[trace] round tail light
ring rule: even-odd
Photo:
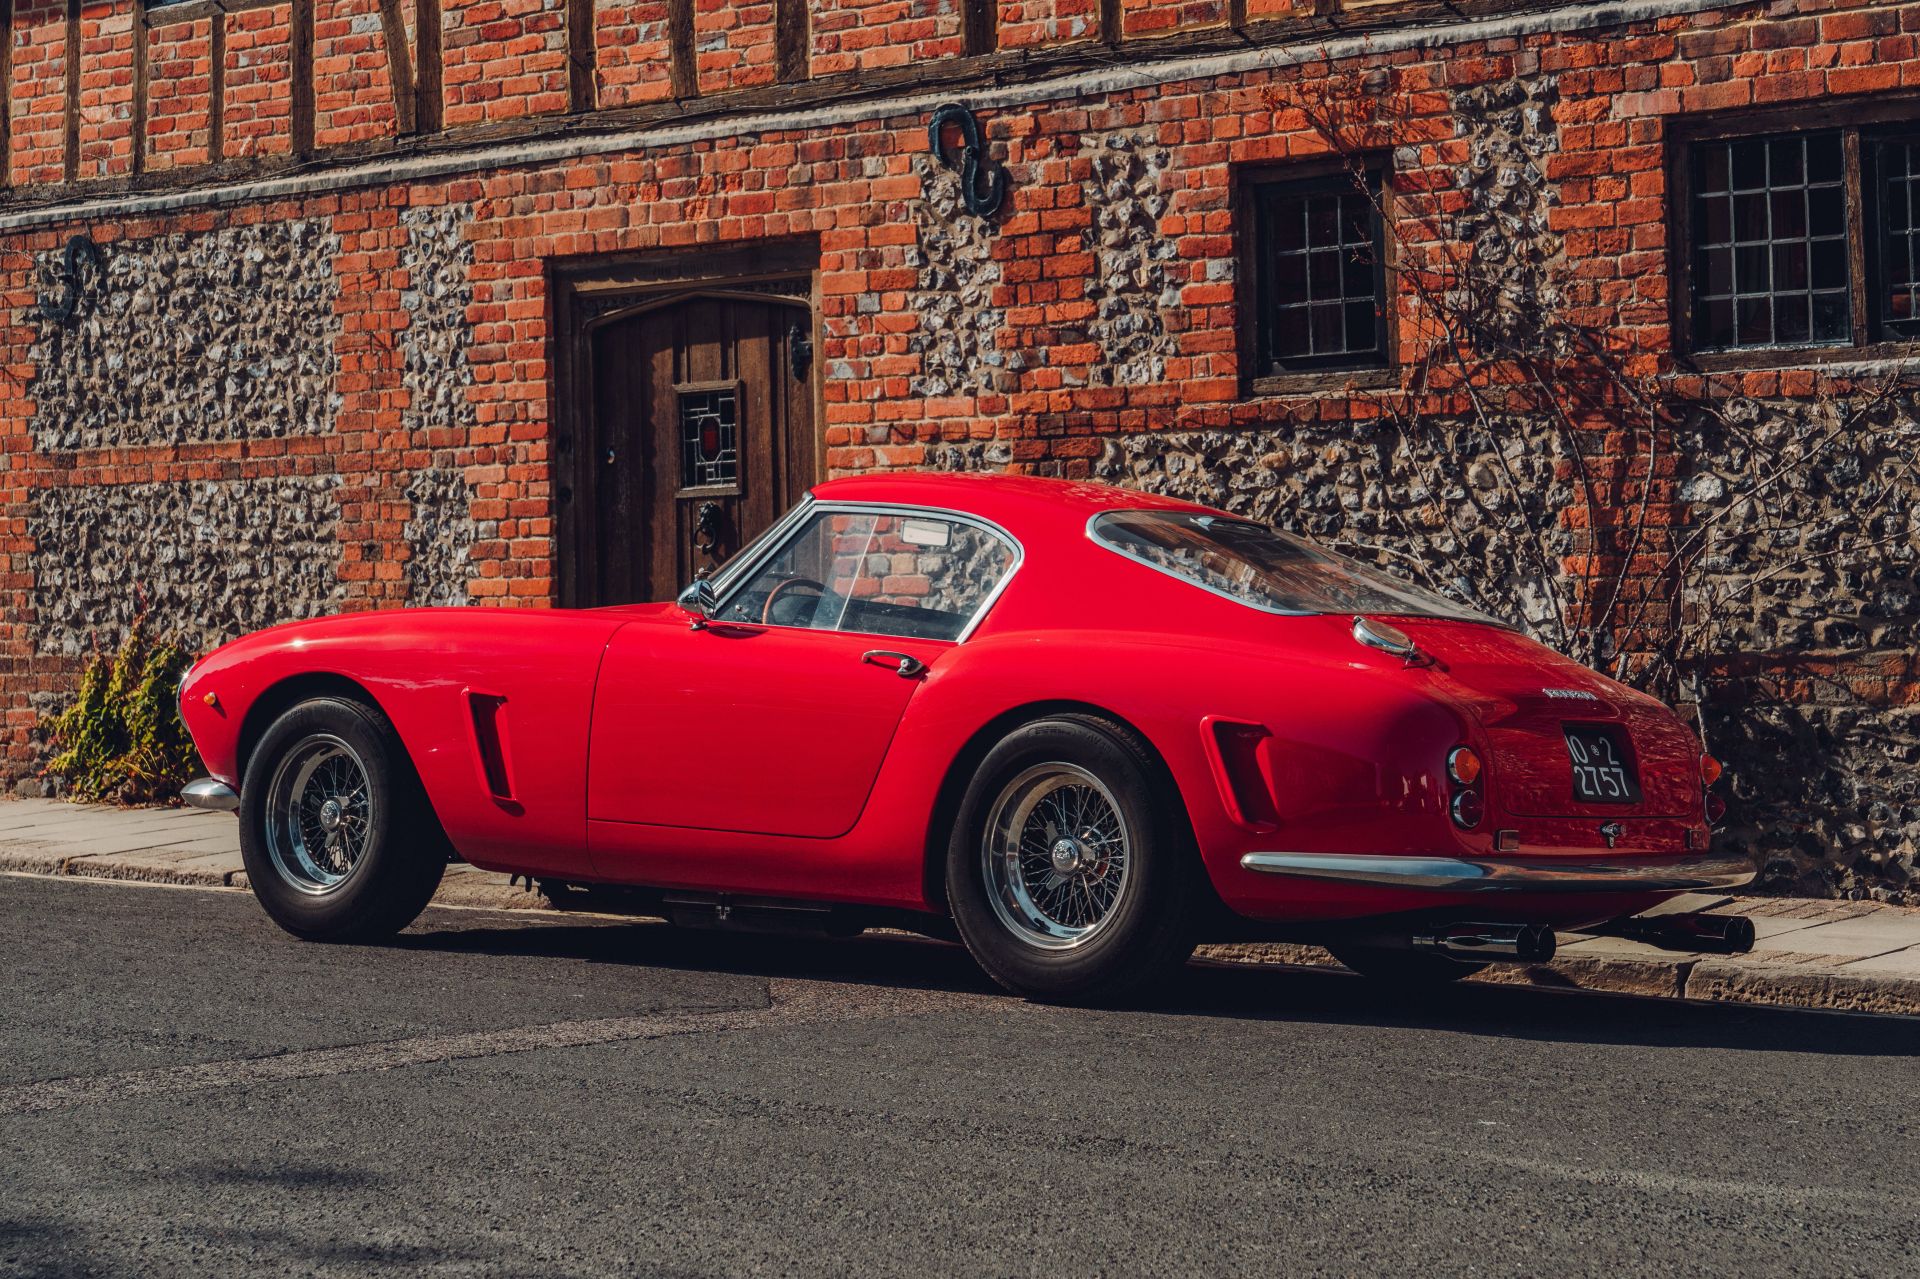
[[[1451,803],[1450,810],[1452,819],[1456,825],[1463,829],[1472,829],[1477,827],[1484,818],[1485,810],[1484,800],[1477,790],[1463,790],[1455,795]]]
[[[1468,747],[1461,746],[1454,749],[1449,755],[1447,761],[1448,774],[1455,783],[1465,786],[1473,786],[1482,774],[1482,762],[1476,753]]]
[[[1717,825],[1725,816],[1727,809],[1726,801],[1720,795],[1713,793],[1708,793],[1705,798],[1705,815],[1709,826]]]

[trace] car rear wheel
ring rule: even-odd
[[[1481,971],[1489,965],[1483,963],[1465,962],[1444,956],[1384,948],[1338,945],[1326,947],[1340,963],[1357,974],[1373,979],[1412,986],[1435,985],[1453,982]]]
[[[1097,717],[1074,715],[1040,720],[1012,731],[986,755],[969,786],[952,831],[946,866],[946,889],[955,924],[966,946],[987,973],[1007,989],[1037,999],[1110,1003],[1144,995],[1178,970],[1192,951],[1199,871],[1183,809],[1147,748],[1125,727]]]
[[[343,698],[318,698],[295,705],[269,727],[249,761],[241,790],[241,848],[251,887],[267,913],[288,932],[312,940],[372,940],[396,934],[415,919],[434,894],[447,862],[447,845],[397,735],[379,710]]]

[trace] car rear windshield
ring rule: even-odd
[[[1495,619],[1294,536],[1255,523],[1199,513],[1155,511],[1113,511],[1096,517],[1089,529],[1096,542],[1167,573],[1257,609],[1284,614],[1374,614],[1439,617],[1494,623]]]

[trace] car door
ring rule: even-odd
[[[732,583],[707,624],[696,628],[667,619],[623,627],[606,650],[596,691],[589,760],[588,807],[594,821],[813,838],[843,835],[857,822],[902,715],[923,677],[963,635],[1018,556],[1004,536],[957,516],[889,509],[821,507],[797,524],[778,548]]]

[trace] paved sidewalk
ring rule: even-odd
[[[0,872],[32,873],[245,889],[248,881],[239,850],[237,821],[233,815],[185,808],[123,808],[40,799],[0,800]],[[548,901],[523,881],[511,884],[507,877],[460,865],[450,867],[435,900],[443,904],[510,909],[545,908]]]
[[[1495,966],[1472,980],[1724,1002],[1765,1004],[1920,1016],[1920,910],[1864,902],[1695,895],[1670,902],[1666,909],[1716,909],[1745,914],[1754,920],[1758,939],[1754,951],[1744,957],[1672,952],[1628,940],[1561,934],[1559,955],[1551,965]],[[234,817],[188,809],[122,809],[49,800],[0,801],[0,872],[51,874],[245,889]],[[440,904],[501,909],[545,909],[550,903],[527,884],[465,866],[451,868],[436,899]],[[1333,965],[1331,957],[1317,947],[1273,944],[1204,947],[1200,957],[1210,962]]]

